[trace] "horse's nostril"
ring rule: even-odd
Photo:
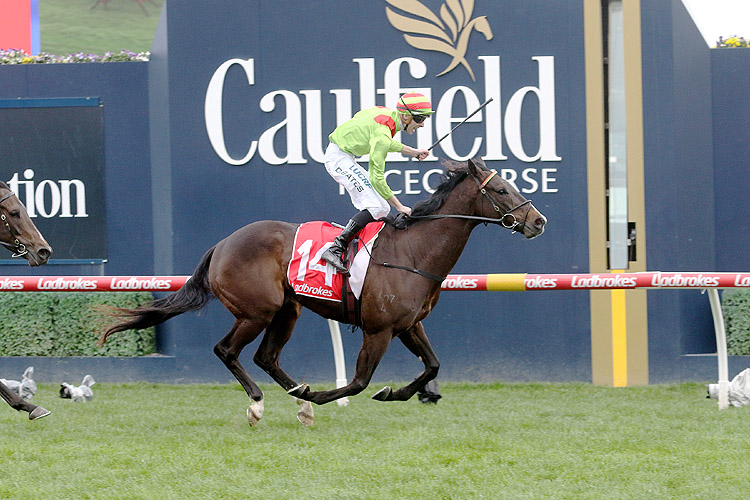
[[[51,254],[51,249],[46,248],[42,248],[38,250],[38,255],[45,260],[49,258]]]
[[[534,225],[537,228],[541,228],[545,225],[545,221],[544,219],[540,217],[535,220]]]

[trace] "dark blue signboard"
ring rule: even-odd
[[[53,247],[53,262],[75,263],[80,262],[92,263],[106,261],[107,255],[104,179],[104,140],[103,111],[98,98],[59,98],[55,99],[0,99],[0,155],[4,179],[25,205],[32,220]]]
[[[410,205],[427,196],[439,180],[440,158],[463,159],[479,155],[543,209],[550,220],[548,234],[531,244],[480,230],[472,247],[503,244],[504,252],[488,254],[516,270],[579,271],[587,265],[586,240],[569,244],[571,233],[586,234],[585,144],[582,19],[580,5],[527,2],[510,8],[493,2],[456,2],[463,10],[440,12],[441,2],[363,2],[354,9],[341,9],[340,2],[276,3],[213,1],[209,10],[182,2],[168,2],[162,26],[168,36],[168,54],[155,44],[151,75],[168,76],[168,87],[152,83],[152,104],[167,107],[168,127],[156,131],[156,149],[168,147],[172,165],[154,165],[158,169],[169,169],[172,191],[171,220],[178,233],[172,257],[179,272],[184,264],[196,262],[203,250],[194,243],[210,244],[244,222],[268,218],[302,221],[310,219],[346,220],[352,210],[347,197],[326,174],[321,163],[329,132],[360,108],[376,105],[393,106],[400,93],[416,88],[430,97],[437,112],[415,136],[400,138],[408,144],[426,148],[490,97],[494,101],[435,148],[434,155],[422,163],[394,153],[389,159],[387,179],[394,191]],[[197,201],[220,195],[224,222],[205,228],[189,224],[205,207]],[[403,7],[417,4],[427,9],[410,12]],[[183,237],[192,243],[186,252]]]

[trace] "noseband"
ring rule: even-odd
[[[497,222],[505,228],[511,230],[512,233],[518,232],[522,232],[530,210],[533,205],[531,200],[526,200],[500,216]],[[502,209],[497,205],[488,192],[485,187],[493,177],[497,174],[497,170],[492,170],[492,172],[481,184],[478,179],[472,175],[472,177],[477,184],[482,195],[489,200],[496,213],[501,213]],[[529,205],[527,209],[522,222],[519,222],[513,212],[527,204]]]
[[[25,246],[17,238],[17,233],[11,226],[5,213],[0,213],[0,223],[4,224],[7,230],[13,239],[13,243],[9,243],[1,241],[0,242],[3,246],[12,251],[12,257],[20,257],[28,253],[28,251]],[[6,195],[0,198],[0,208],[2,208],[2,203],[16,194],[10,190]]]

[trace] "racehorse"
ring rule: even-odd
[[[39,266],[47,263],[52,253],[52,249],[31,220],[24,206],[6,183],[0,181],[0,243],[12,252],[12,257],[25,257],[30,266]],[[4,384],[0,383],[0,396],[15,410],[28,412],[30,421],[47,416],[50,412],[43,407],[34,405],[26,401]]]
[[[252,401],[248,411],[249,425],[255,425],[263,414],[263,393],[238,360],[241,350],[265,331],[253,361],[291,395],[302,401],[321,404],[359,393],[365,389],[392,339],[396,336],[424,365],[424,371],[413,381],[398,391],[386,386],[371,397],[380,401],[408,400],[420,388],[438,375],[439,363],[421,322],[436,305],[443,281],[458,260],[474,227],[481,223],[495,223],[529,238],[539,236],[545,230],[546,218],[507,181],[486,167],[480,158],[463,163],[444,161],[445,177],[430,198],[417,203],[408,219],[396,218],[402,229],[389,224],[382,230],[373,249],[361,295],[361,325],[363,340],[352,381],[346,386],[332,390],[312,391],[307,384],[298,384],[279,365],[279,357],[304,306],[327,319],[342,321],[343,311],[339,303],[296,294],[286,278],[298,224],[275,221],[254,222],[238,230],[207,251],[191,278],[178,292],[133,309],[120,309],[114,312],[121,319],[102,335],[101,343],[116,332],[153,326],[185,312],[200,309],[214,296],[237,318],[229,333],[215,345],[214,352],[237,379]]]

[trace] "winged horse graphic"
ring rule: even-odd
[[[388,4],[415,17],[409,17],[399,13],[386,6],[386,16],[393,27],[404,33],[404,39],[410,45],[418,49],[441,52],[452,57],[450,64],[436,76],[441,76],[461,64],[466,68],[473,81],[477,80],[465,56],[467,51],[470,36],[475,29],[484,35],[486,40],[491,40],[494,36],[485,15],[471,19],[474,8],[474,0],[446,0],[439,9],[439,17],[418,0],[385,0]]]

